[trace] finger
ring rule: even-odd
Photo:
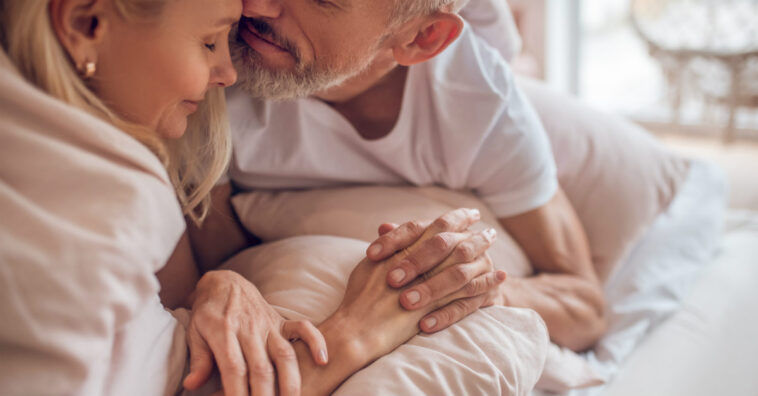
[[[422,331],[426,333],[434,333],[444,329],[457,322],[479,309],[487,299],[487,294],[465,299],[456,300],[436,311],[426,316],[419,322],[419,326]]]
[[[374,242],[369,246],[366,252],[368,258],[374,261],[381,261],[389,257],[400,250],[410,246],[419,239],[431,223],[430,221],[412,221],[403,224],[393,230],[382,235]]]
[[[322,333],[309,321],[285,321],[282,327],[282,336],[291,341],[295,337],[301,339],[308,345],[315,363],[321,365],[326,365],[328,362],[328,354],[326,341]]]
[[[470,232],[461,233],[443,232],[435,235],[431,238],[425,241],[411,253],[406,252],[400,253],[405,256],[395,264],[392,264],[387,274],[387,281],[390,286],[397,288],[402,287],[412,282],[421,274],[423,274],[445,261],[453,252],[459,244],[472,236]]]
[[[296,354],[292,344],[285,339],[280,334],[272,332],[269,336],[268,341],[268,352],[276,367],[279,385],[279,395],[284,396],[300,396],[301,379]],[[255,390],[252,395],[257,396]],[[261,396],[268,393],[260,393]]]
[[[190,369],[189,373],[185,378],[183,382],[184,389],[195,390],[202,386],[210,377],[214,363],[213,356],[210,349],[199,333],[196,327],[190,326],[188,331],[187,340],[190,356]]]
[[[413,286],[401,294],[400,298],[400,302],[403,307],[409,310],[419,309],[435,303],[439,306],[444,305],[442,299],[459,291],[470,288],[473,282],[477,288],[482,282],[474,282],[480,275],[485,275],[491,271],[490,264],[486,257],[480,257],[479,259],[467,263],[454,265],[435,275],[422,283]]]
[[[413,221],[406,223],[387,233],[379,237],[375,242],[371,244],[367,250],[367,257],[374,261],[380,261],[386,259],[396,252],[428,239],[441,232],[461,232],[467,229],[481,218],[478,210],[472,209],[460,208],[449,212],[432,222],[424,221]]]
[[[461,208],[449,212],[436,219],[427,229],[421,239],[431,238],[432,236],[442,232],[463,232],[480,220],[480,212],[476,209]]]
[[[378,229],[378,233],[380,237],[381,236],[399,227],[397,224],[393,223],[385,223],[381,225],[380,225]]]
[[[208,341],[215,358],[220,373],[222,385],[226,396],[248,396],[248,366],[240,342],[233,331],[225,331],[223,338],[214,338]]]
[[[247,382],[246,387],[249,387],[251,396],[275,396],[275,380],[276,374],[267,352],[267,341],[264,341],[260,335],[256,334],[252,330],[247,333],[240,336],[240,341],[247,364]]]
[[[447,268],[457,264],[472,262],[485,253],[494,241],[497,235],[494,229],[490,228],[474,234],[469,232],[456,234],[450,233],[441,233],[434,236],[400,262],[388,271],[388,284],[393,287],[402,287],[408,284],[420,274],[427,273],[427,278],[435,276]],[[459,281],[456,285],[460,288],[464,285]],[[455,286],[451,284],[445,290]],[[468,278],[466,283],[473,278]]]

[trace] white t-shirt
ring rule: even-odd
[[[238,89],[229,90],[228,97],[234,151],[229,176],[240,189],[295,189],[367,184],[394,185],[439,185],[455,190],[469,190],[481,198],[498,217],[509,217],[543,206],[553,197],[557,190],[556,168],[548,139],[535,112],[516,85],[510,69],[500,54],[472,33],[468,25],[458,40],[433,60],[409,68],[400,116],[392,132],[380,140],[366,141],[344,117],[326,104],[312,97],[283,102],[258,101]]]
[[[460,15],[471,25],[475,34],[483,39],[488,44],[499,51],[506,61],[511,62],[521,51],[523,43],[519,32],[507,1],[503,0],[472,0],[460,11]]]

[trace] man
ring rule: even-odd
[[[439,184],[454,189],[470,189],[486,202],[527,255],[537,275],[523,279],[509,279],[499,290],[497,302],[510,306],[532,308],[542,315],[554,342],[577,351],[590,348],[605,331],[601,285],[592,264],[586,238],[574,211],[557,184],[555,167],[545,134],[535,114],[516,87],[504,59],[474,35],[458,14],[464,0],[247,0],[232,49],[240,77],[239,87],[228,95],[235,150],[230,176],[236,187],[246,190],[261,188],[310,188],[358,183],[426,185]],[[193,245],[208,244],[216,234],[213,250],[199,249],[200,262],[216,262],[243,247],[244,238],[229,238],[228,222],[218,215],[209,217],[207,228],[193,233]],[[437,276],[402,293],[401,302],[406,309],[418,309],[437,296],[462,287],[473,275],[460,270],[457,275]],[[426,332],[439,331],[492,300],[474,298],[446,307],[419,325]],[[408,230],[384,228],[384,235],[369,249],[369,258],[381,259],[401,245]],[[429,269],[421,262],[403,262],[387,278],[392,287],[402,287]],[[215,202],[227,202],[232,190],[228,184],[216,188]]]

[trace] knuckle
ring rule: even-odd
[[[481,283],[477,281],[472,281],[465,286],[463,291],[466,296],[470,297],[482,294],[482,290]]]
[[[270,363],[266,362],[254,362],[250,367],[250,372],[251,376],[258,378],[274,378],[274,368]]]
[[[452,310],[454,315],[455,321],[459,320],[464,317],[470,312],[470,308],[469,304],[467,300],[459,300],[454,302],[452,306]]]
[[[476,249],[472,243],[467,242],[463,242],[456,247],[456,256],[460,261],[465,262],[470,262],[477,258],[477,253]]]
[[[453,224],[451,220],[448,215],[446,215],[439,218],[434,221],[434,227],[440,229],[444,230],[448,230],[452,228]]]
[[[283,343],[280,345],[278,345],[272,348],[272,353],[277,359],[282,360],[293,360],[297,357],[294,350],[289,343]]]
[[[450,273],[452,278],[456,283],[460,285],[469,282],[469,272],[466,266],[462,265],[458,265],[450,268]]]
[[[245,363],[240,361],[235,360],[231,362],[227,368],[226,372],[234,377],[239,378],[247,376],[247,367]]]
[[[445,234],[437,234],[429,240],[429,246],[436,251],[441,251],[443,252],[449,250],[450,246],[450,242]]]
[[[408,234],[415,235],[419,235],[421,234],[425,231],[425,227],[418,221],[411,221],[404,224],[405,230]]]

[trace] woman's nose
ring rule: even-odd
[[[282,0],[243,0],[243,16],[251,18],[271,18],[273,19],[279,17],[282,11]]]
[[[214,68],[213,75],[211,80],[211,84],[216,85],[223,87],[228,87],[232,85],[236,82],[237,78],[237,72],[232,63],[231,59],[227,59],[221,64]]]

